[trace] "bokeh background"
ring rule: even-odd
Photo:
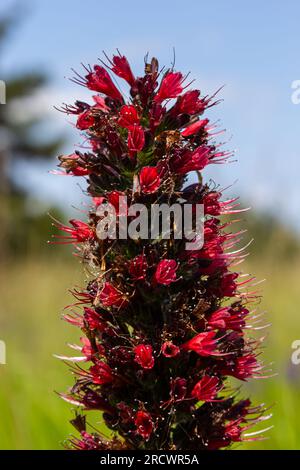
[[[82,196],[84,184],[75,179],[51,175],[57,153],[71,152],[83,141],[66,116],[53,109],[63,102],[71,103],[76,99],[86,99],[89,93],[68,80],[73,74],[70,68],[81,69],[80,63],[95,63],[104,50],[110,55],[117,47],[129,58],[136,73],[142,72],[145,52],[157,56],[161,64],[171,65],[175,47],[177,68],[184,72],[190,71],[196,86],[208,95],[224,85],[220,95],[223,100],[208,116],[227,130],[224,138],[227,147],[237,150],[237,163],[212,167],[205,175],[228,189],[226,195],[240,195],[243,205],[252,207],[252,211],[243,216],[243,224],[248,230],[244,241],[255,239],[245,269],[266,281],[262,286],[261,310],[266,310],[266,320],[272,324],[267,334],[264,356],[266,362],[272,362],[277,375],[267,380],[258,380],[246,385],[243,393],[273,406],[272,428],[266,440],[238,448],[300,449],[300,367],[291,363],[292,342],[300,337],[300,236],[300,189],[299,185],[300,157],[300,105],[294,104],[292,98],[292,83],[300,78],[299,31],[300,4],[297,0],[241,2],[237,0],[194,1],[186,3],[176,0],[142,2],[138,1],[54,0],[50,2],[2,0],[0,10],[0,80],[5,80],[7,104],[0,104],[0,255],[0,339],[6,342],[7,365],[0,365],[0,449],[60,449],[63,440],[74,431],[68,421],[73,417],[69,405],[60,400],[55,391],[63,391],[73,382],[70,373],[52,354],[68,352],[66,343],[78,340],[77,333],[60,319],[63,307],[72,301],[67,289],[84,282],[83,268],[71,254],[71,250],[45,244],[53,232],[48,212],[65,222],[71,215],[80,218],[86,208]]]

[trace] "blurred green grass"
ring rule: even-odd
[[[48,258],[38,257],[5,264],[0,270],[0,294],[1,298],[0,331],[0,338],[6,342],[7,352],[7,365],[0,365],[0,449],[62,449],[62,442],[74,431],[68,421],[73,417],[71,406],[62,401],[54,391],[65,391],[73,382],[72,376],[65,365],[53,357],[53,353],[62,354],[69,352],[66,343],[78,340],[79,333],[76,329],[61,320],[60,313],[65,305],[72,301],[67,289],[83,283],[82,266],[75,260],[66,261],[65,257],[56,256],[54,252]],[[263,402],[273,406],[272,411],[274,415],[270,422],[260,424],[260,429],[271,424],[275,427],[268,432],[268,440],[240,445],[239,449],[300,449],[300,410],[299,403],[300,381],[300,366],[292,366],[290,359],[292,350],[291,345],[295,339],[300,339],[300,317],[298,309],[300,302],[300,292],[299,285],[300,267],[297,259],[283,262],[274,256],[255,256],[251,264],[248,263],[247,270],[255,273],[258,279],[267,278],[267,282],[260,286],[264,297],[259,308],[267,310],[266,321],[272,323],[265,346],[264,358],[266,362],[274,362],[273,368],[279,375],[268,379],[253,381],[243,387],[242,395],[249,394],[255,403]]]

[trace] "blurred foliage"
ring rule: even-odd
[[[56,154],[65,140],[61,137],[48,138],[47,133],[39,131],[39,127],[42,122],[41,118],[31,112],[34,107],[35,94],[47,84],[47,77],[43,71],[29,67],[29,70],[23,70],[10,74],[1,73],[1,78],[6,84],[6,104],[0,105],[0,217],[1,225],[0,238],[1,254],[7,256],[24,254],[30,251],[43,251],[50,232],[50,218],[40,210],[31,210],[38,207],[38,202],[30,200],[30,193],[18,187],[15,176],[17,169],[17,163],[52,157]],[[6,51],[7,41],[22,17],[13,8],[13,12],[8,12],[0,17],[0,61]],[[57,209],[53,209],[51,213],[59,218],[61,215]],[[21,118],[15,108],[16,103],[21,111]]]
[[[2,162],[0,178],[4,184],[4,177],[8,180],[0,189],[3,193],[4,188],[9,184],[8,190],[13,191],[15,186],[14,177],[14,162],[19,159],[49,158],[56,154],[64,141],[63,137],[48,139],[44,132],[42,137],[39,132],[34,132],[36,127],[41,123],[41,117],[32,117],[31,106],[28,106],[28,98],[32,99],[34,104],[34,94],[41,90],[48,80],[46,74],[38,68],[35,71],[32,65],[28,71],[24,70],[16,72],[13,75],[2,73],[1,79],[6,83],[6,104],[0,107],[0,128],[2,139],[4,143],[0,148]],[[0,51],[2,56],[5,48],[7,36],[13,31],[16,24],[19,20],[15,13],[11,16],[9,13],[0,17]],[[21,103],[23,99],[27,99],[23,106],[22,119],[19,119],[17,114],[14,110],[14,106],[16,102]]]
[[[8,197],[0,194],[0,204],[2,208],[2,213],[4,216],[2,220],[2,228],[5,224],[5,229],[2,234],[2,249],[4,257],[11,260],[18,257],[31,256],[37,255],[46,257],[50,255],[49,245],[46,242],[54,235],[59,233],[58,229],[53,225],[53,218],[62,221],[66,221],[66,216],[62,211],[55,207],[45,209],[45,208],[39,201],[29,197],[24,198],[22,194],[16,192]],[[65,246],[56,245],[58,257],[64,252],[66,252]]]

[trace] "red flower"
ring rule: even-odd
[[[171,166],[174,171],[179,174],[184,174],[193,171],[200,171],[206,167],[209,162],[209,148],[205,146],[201,146],[192,152],[192,151],[184,149],[182,153],[175,156],[171,161]]]
[[[75,438],[70,441],[75,449],[80,450],[100,450],[102,449],[101,442],[98,437],[90,434],[85,431],[80,431],[81,439]]]
[[[85,78],[86,80],[86,86],[91,90],[102,93],[113,99],[117,101],[123,101],[123,98],[121,94],[114,84],[111,78],[106,70],[102,66],[94,65],[94,71],[87,74]]]
[[[154,359],[152,354],[153,350],[151,345],[146,344],[146,345],[142,344],[137,346],[134,349],[135,357],[134,359],[142,368],[147,369],[152,369],[154,365]]]
[[[91,113],[90,108],[79,115],[77,120],[76,127],[81,130],[85,130],[93,126],[95,121],[94,118]]]
[[[120,198],[126,196],[124,192],[118,191],[112,191],[107,195],[107,199],[109,203],[113,206],[115,210],[117,215],[126,215],[128,210],[127,203]]]
[[[208,119],[205,119],[197,121],[196,122],[188,126],[185,130],[181,132],[182,136],[187,137],[195,134],[206,127],[209,121]]]
[[[216,328],[221,329],[230,329],[235,331],[239,331],[245,327],[245,317],[249,312],[247,309],[243,308],[237,311],[229,307],[224,307],[219,309],[212,313],[208,320],[208,324],[211,328],[216,329]]]
[[[160,185],[160,179],[157,168],[155,167],[143,167],[140,173],[139,178],[142,193],[149,194],[156,192]]]
[[[178,377],[174,379],[171,379],[170,396],[174,397],[175,401],[180,401],[184,399],[186,395],[187,389],[187,380],[184,378]]]
[[[136,417],[134,422],[136,427],[137,427],[137,431],[136,431],[141,437],[147,441],[150,437],[154,429],[154,425],[150,414],[144,411],[141,410],[136,413]]]
[[[105,100],[102,96],[98,95],[95,95],[92,97],[95,103],[95,104],[93,107],[93,108],[103,110],[101,111],[107,112],[111,109],[106,105]]]
[[[238,277],[238,273],[231,272],[227,272],[222,275],[221,279],[220,284],[216,289],[212,289],[215,294],[220,297],[231,297],[235,296],[237,287],[237,283],[235,281]]]
[[[166,112],[166,108],[162,106],[158,103],[153,103],[152,107],[149,112],[150,122],[150,128],[152,133],[154,133],[156,128],[160,124],[163,117]]]
[[[201,401],[213,401],[215,398],[219,390],[219,380],[217,377],[213,377],[206,375],[204,375],[201,379],[201,380],[197,382],[193,389],[191,393],[191,396]]]
[[[105,201],[105,198],[101,196],[99,197],[94,197],[92,198],[93,202],[97,208],[99,206]]]
[[[90,367],[90,372],[92,376],[92,380],[94,384],[100,384],[100,385],[112,382],[113,380],[112,372],[110,367],[105,362],[101,361],[97,361],[94,365]]]
[[[228,365],[223,368],[221,372],[225,375],[229,375],[241,380],[245,381],[250,378],[254,376],[261,370],[262,366],[258,362],[256,358],[253,354],[247,354],[237,358],[232,362],[230,361]]]
[[[173,282],[176,281],[176,271],[178,268],[178,266],[175,260],[171,259],[164,259],[158,263],[156,271],[154,276],[154,280],[159,284],[165,285],[169,285]]]
[[[109,282],[105,282],[104,286],[101,292],[99,297],[101,302],[103,306],[107,307],[112,306],[116,307],[120,307],[125,306],[123,305],[127,303],[127,300],[122,292],[121,292],[110,283]]]
[[[242,432],[242,428],[240,426],[240,419],[234,421],[232,421],[228,423],[225,427],[225,438],[229,438],[230,440],[234,442],[238,442],[242,440],[242,435],[241,437]]]
[[[126,80],[132,87],[135,81],[135,78],[131,70],[130,66],[126,57],[124,56],[113,56],[113,60],[112,61],[113,65],[111,69],[116,75],[125,80]]]
[[[163,343],[162,348],[162,353],[165,357],[169,357],[168,358],[177,356],[180,352],[180,348],[172,343],[171,341],[167,341]]]
[[[176,98],[183,90],[182,86],[183,78],[182,74],[179,72],[168,72],[162,80],[159,90],[154,99],[155,102],[161,102],[166,99],[171,98]]]
[[[138,115],[137,109],[132,105],[123,105],[120,111],[120,116],[118,120],[118,123],[121,127],[128,128],[136,124],[137,126],[140,122]]]
[[[57,228],[68,233],[68,236],[55,236],[61,240],[61,241],[57,243],[81,243],[89,241],[95,238],[94,230],[87,224],[79,220],[73,219],[69,223],[74,227],[69,227],[62,224],[56,224]]]
[[[145,142],[145,140],[144,131],[142,127],[138,125],[133,125],[135,126],[130,126],[128,134],[128,148],[131,154],[142,150],[144,146]]]
[[[106,326],[100,319],[100,315],[93,309],[92,308],[84,307],[84,318],[87,323],[89,327],[92,331],[97,329],[98,330],[103,332],[106,328]]]
[[[136,281],[140,280],[144,280],[146,277],[146,272],[148,265],[145,256],[141,254],[132,259],[129,264],[129,272],[132,278]]]
[[[172,109],[172,114],[188,114],[192,115],[201,113],[205,107],[205,101],[199,98],[200,94],[200,90],[191,90],[188,91],[178,98],[176,103]]]
[[[66,173],[69,174],[76,176],[84,176],[89,174],[89,170],[85,168],[82,166],[83,162],[80,162],[80,157],[77,153],[73,153],[73,154],[66,155],[62,155],[59,157],[60,161],[60,165],[59,166],[65,169]]]
[[[183,350],[189,351],[193,351],[200,355],[204,357],[214,355],[220,355],[216,350],[217,342],[215,339],[216,333],[213,331],[206,332],[200,333],[185,343],[181,346]]]

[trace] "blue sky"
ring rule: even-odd
[[[291,83],[300,78],[299,29],[300,3],[296,0],[250,1],[226,0],[181,2],[176,0],[142,2],[138,1],[56,0],[47,1],[18,1],[19,6],[25,6],[26,16],[10,39],[2,69],[4,74],[33,66],[47,70],[51,77],[51,84],[21,112],[40,112],[49,119],[49,131],[54,124],[65,133],[71,129],[65,116],[53,111],[51,106],[87,97],[87,91],[73,84],[67,79],[71,74],[71,66],[80,71],[80,62],[95,63],[103,50],[111,54],[117,46],[130,60],[136,73],[142,73],[144,54],[157,55],[161,64],[169,65],[173,57],[172,48],[176,48],[176,64],[178,69],[190,73],[196,80],[196,84],[205,94],[214,92],[219,86],[226,85],[220,96],[225,100],[209,114],[212,119],[220,119],[222,127],[227,129],[228,148],[237,150],[238,163],[211,167],[205,174],[225,187],[238,180],[232,190],[236,194],[241,194],[246,203],[254,208],[264,208],[276,212],[282,219],[300,229],[300,106],[291,102]],[[76,181],[48,174],[46,165],[33,168],[20,168],[20,177],[36,194],[70,206],[78,201],[80,192]],[[74,150],[74,144],[80,143],[80,136],[70,131],[69,151]],[[2,0],[1,10],[15,2]]]

